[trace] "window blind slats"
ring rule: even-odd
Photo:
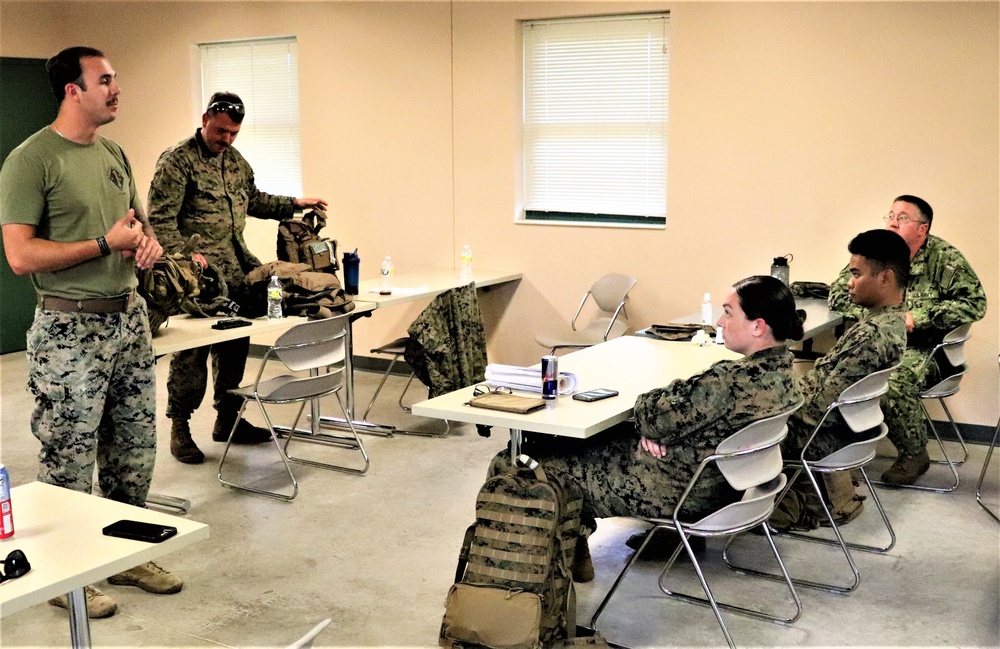
[[[668,17],[664,14],[525,22],[523,28],[524,56],[524,194],[526,211],[572,212],[664,218],[666,213],[666,157],[668,101]]]
[[[202,105],[206,107],[213,92],[227,91],[236,93],[244,100],[247,112],[235,145],[253,167],[258,188],[270,193],[294,196],[302,195],[298,86],[297,43],[293,37],[261,40],[200,44],[202,75]]]

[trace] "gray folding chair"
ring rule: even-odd
[[[880,397],[885,394],[893,367],[873,373],[843,390],[837,400],[830,404],[805,444],[799,458],[786,461],[786,466],[796,469],[789,482],[789,487],[803,471],[807,476],[832,528],[835,538],[829,539],[796,532],[781,532],[777,536],[795,538],[840,547],[853,575],[852,585],[844,586],[796,578],[792,580],[797,585],[845,593],[855,590],[860,583],[860,574],[849,548],[870,552],[885,553],[895,546],[896,536],[877,494],[863,467],[875,458],[877,445],[888,433],[880,403]],[[855,470],[859,471],[867,486],[889,536],[889,543],[880,546],[845,542],[842,533],[826,503],[816,475]],[[828,418],[836,412],[854,434],[864,435],[859,440],[849,443],[817,460],[806,460],[810,448]],[[773,579],[780,579],[779,575],[764,572],[736,564],[730,559],[730,549],[736,537],[732,537],[723,551],[724,560],[731,569]]]
[[[343,385],[346,348],[346,337],[349,313],[333,317],[304,323],[287,330],[266,352],[253,383],[230,392],[244,399],[236,420],[240,420],[249,401],[257,402],[285,468],[292,487],[290,495],[228,480],[223,477],[223,469],[231,447],[236,425],[232,430],[219,463],[218,478],[222,485],[284,500],[291,500],[297,495],[298,487],[289,462],[355,474],[363,474],[369,469],[369,458],[357,433],[347,414],[339,392]],[[293,439],[308,439],[309,435],[318,435],[319,417],[319,399],[331,394],[335,396],[352,435],[336,445],[360,452],[364,464],[356,467],[293,457],[287,450]],[[300,403],[297,414],[282,446],[265,405]],[[307,403],[313,404],[312,431],[300,431],[297,426]],[[266,370],[273,366],[279,366],[292,372],[272,378],[265,378]]]
[[[998,522],[1000,522],[1000,516],[996,513],[988,508],[982,501],[982,488],[987,471],[993,452],[997,445],[998,439],[1000,435],[1000,418],[999,420],[990,445],[987,451],[983,466],[976,486],[976,497],[977,501],[984,510]],[[998,364],[1000,364],[1000,356],[998,356]]]
[[[627,294],[638,281],[634,277],[618,273],[610,273],[598,279],[586,293],[570,323],[570,330],[556,333],[544,333],[536,335],[535,339],[538,344],[551,350],[552,355],[559,349],[588,347],[622,335],[628,330],[628,322],[618,319],[629,299]],[[589,297],[593,297],[598,311],[588,325],[578,328],[577,322]]]
[[[771,536],[767,521],[786,483],[786,477],[782,472],[781,443],[787,433],[786,419],[801,405],[801,401],[788,411],[750,424],[722,441],[713,454],[702,461],[675,507],[671,519],[649,519],[654,525],[647,533],[640,547],[627,563],[594,613],[590,625],[595,628],[598,619],[623,580],[657,531],[664,529],[675,530],[682,539],[661,572],[658,581],[659,588],[668,597],[711,607],[730,647],[736,647],[721,614],[720,609],[783,624],[791,624],[801,616],[801,603]],[[752,608],[717,602],[706,580],[698,559],[689,542],[690,536],[707,537],[732,535],[760,526],[784,577],[795,607],[795,615],[783,617]],[[731,487],[744,493],[741,500],[724,506],[695,522],[684,522],[679,519],[685,502],[706,469],[711,463],[716,465]],[[666,586],[666,577],[682,550],[686,550],[705,594],[705,598],[675,592]]]
[[[922,411],[944,459],[931,461],[937,464],[944,464],[948,466],[954,480],[953,485],[946,487],[939,487],[914,484],[910,485],[886,485],[894,487],[938,492],[942,493],[954,491],[959,485],[960,480],[956,467],[964,463],[968,456],[967,446],[944,400],[958,393],[961,381],[966,371],[966,359],[965,344],[971,337],[971,324],[964,324],[947,333],[942,342],[933,349],[927,360],[928,365],[939,354],[951,367],[942,368],[947,374],[935,384],[923,390],[919,395]],[[942,440],[924,402],[933,399],[938,400],[946,415],[954,434],[961,446],[963,453],[962,459],[953,461],[949,457]],[[876,481],[875,484],[885,485],[882,481]]]

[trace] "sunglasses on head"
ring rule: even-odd
[[[18,549],[9,553],[3,563],[3,572],[0,576],[0,582],[18,578],[30,571],[31,567],[23,551]]]
[[[207,110],[213,113],[225,112],[231,116],[234,114],[241,116],[245,115],[245,109],[244,105],[227,101],[217,101],[210,104]]]

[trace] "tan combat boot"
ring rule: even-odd
[[[908,455],[900,454],[892,466],[882,474],[882,482],[888,485],[901,486],[912,485],[918,477],[926,473],[929,468],[930,462],[926,448],[916,455]]]

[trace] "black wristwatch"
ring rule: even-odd
[[[100,236],[96,240],[100,250],[101,256],[104,257],[111,255],[111,250],[104,236]]]

